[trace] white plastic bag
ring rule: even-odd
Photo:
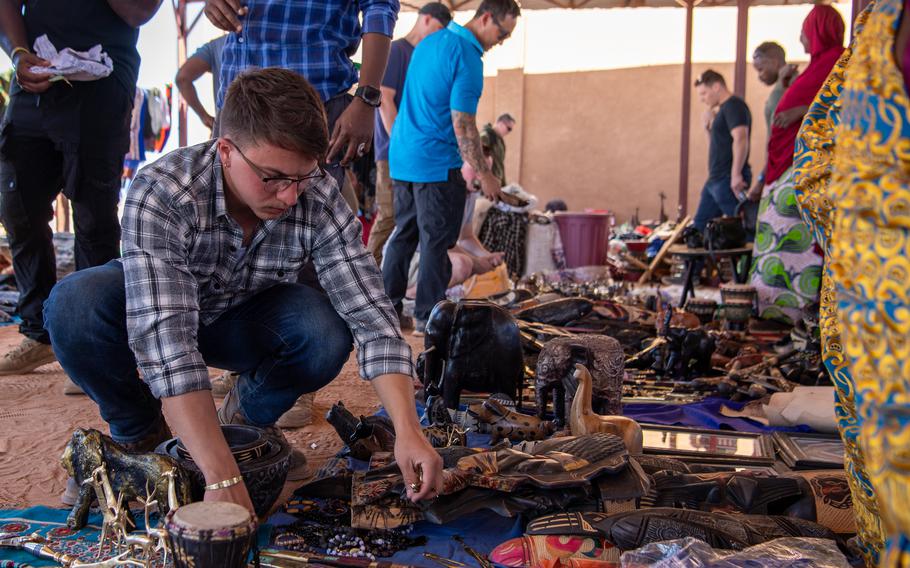
[[[37,55],[51,63],[51,67],[35,66],[31,67],[30,71],[36,74],[61,76],[71,81],[92,81],[109,76],[113,69],[113,62],[106,52],[103,52],[100,44],[94,46],[86,52],[79,52],[67,47],[58,51],[45,34],[35,39],[34,50]]]
[[[652,543],[636,550],[623,553],[620,560],[622,568],[828,568],[850,568],[850,564],[832,540],[823,539],[803,538],[779,538],[740,551],[716,550],[701,540],[689,538]]]

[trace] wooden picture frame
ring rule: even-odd
[[[794,433],[775,432],[772,437],[782,461],[789,467],[795,470],[839,469],[844,467],[844,445],[842,439],[837,435],[793,432]]]
[[[769,437],[763,434],[757,433],[646,424],[642,424],[643,442],[643,450],[645,454],[660,455],[682,460],[716,464],[773,465],[775,461],[774,445]]]

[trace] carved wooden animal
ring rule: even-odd
[[[625,358],[621,344],[610,336],[594,335],[585,335],[577,337],[557,338],[546,343],[537,360],[535,381],[536,391],[537,416],[543,419],[552,392],[555,421],[558,426],[563,426],[577,388],[577,383],[574,377],[575,365],[580,363],[590,369],[594,379],[592,387],[592,403],[597,412],[610,415],[620,414],[621,408],[622,385]]]
[[[438,303],[432,311],[426,326],[423,381],[428,395],[437,393],[443,396],[446,407],[454,410],[458,409],[461,391],[486,392],[503,392],[518,401],[523,379],[524,363],[519,328],[515,320],[508,311],[490,302],[466,300],[456,303],[446,300]]]
[[[79,495],[67,519],[69,528],[79,529],[85,526],[90,506],[96,495],[92,481],[94,472],[102,465],[106,465],[111,487],[114,495],[123,497],[124,503],[146,496],[147,487],[153,487],[162,494],[167,494],[169,479],[166,473],[172,470],[176,472],[175,482],[177,499],[181,505],[191,502],[191,486],[188,474],[177,462],[169,457],[153,453],[139,454],[129,454],[110,438],[95,430],[75,429],[61,459],[62,463],[68,474],[74,478],[80,487]],[[159,503],[162,516],[169,511],[167,504]]]
[[[562,298],[520,309],[515,313],[515,317],[524,321],[542,323],[555,326],[564,326],[589,314],[594,308],[594,303],[586,298],[576,297]]]
[[[395,432],[391,420],[383,416],[361,416],[357,419],[340,401],[332,406],[326,416],[326,420],[332,425],[343,442],[348,446],[351,456],[359,460],[368,461],[373,453],[394,451]]]
[[[361,416],[357,419],[339,400],[326,415],[326,420],[332,425],[343,442],[348,446],[351,456],[362,461],[368,461],[375,452],[394,452],[395,434],[394,427],[390,418],[383,416]],[[434,424],[422,430],[424,434],[434,447],[445,447],[453,445],[464,446],[468,443],[464,432],[449,420],[448,424]]]
[[[468,412],[479,421],[489,425],[492,436],[491,444],[495,444],[504,439],[516,442],[545,439],[557,429],[552,421],[544,421],[537,417],[523,414],[511,410],[495,399],[489,399],[482,403],[469,407]]]
[[[641,426],[635,421],[625,416],[603,416],[594,413],[592,407],[592,377],[587,368],[580,364],[576,366],[575,376],[578,382],[578,389],[573,400],[569,416],[569,424],[572,435],[578,436],[588,434],[601,432],[614,434],[622,438],[629,454],[641,454],[643,447],[643,436]]]

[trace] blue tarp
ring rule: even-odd
[[[740,411],[746,403],[731,402],[721,397],[710,397],[700,402],[681,405],[643,403],[629,404],[623,405],[623,414],[640,422],[667,425],[675,425],[713,429],[722,429],[746,432],[765,433],[775,431],[804,432],[812,432],[806,425],[792,428],[764,426],[758,422],[742,418],[727,417],[720,414],[721,405]]]
[[[396,563],[432,567],[434,563],[422,556],[425,551],[447,558],[457,560],[474,567],[476,563],[452,537],[459,534],[469,546],[486,555],[502,542],[521,535],[526,520],[521,518],[504,518],[487,511],[481,511],[442,526],[426,522],[417,523],[411,536],[426,536],[428,545],[400,552],[390,559]],[[719,412],[722,404],[737,410],[743,407],[745,403],[735,403],[714,396],[701,402],[682,405],[641,403],[624,405],[623,414],[642,422],[750,432],[767,432],[775,430],[746,419],[724,417]],[[22,511],[0,511],[0,532],[7,526],[23,523],[30,524],[26,534],[37,530],[43,534],[65,525],[68,510],[36,507]],[[294,522],[294,517],[283,513],[277,513],[271,517],[260,533],[260,546],[266,546],[270,529]],[[53,566],[53,563],[40,561],[25,553],[0,549],[0,560],[10,560],[40,566]],[[73,537],[87,544],[96,542],[99,536],[96,528],[88,528]],[[487,435],[470,433],[468,437],[469,445],[476,447],[488,446],[491,438]],[[100,515],[92,515],[89,524],[100,527]],[[811,431],[806,427],[779,430],[794,431]],[[361,469],[366,467],[365,463],[354,463],[355,468]],[[423,406],[418,403],[418,414],[423,415]]]

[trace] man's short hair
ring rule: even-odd
[[[318,93],[302,75],[286,69],[272,67],[247,71],[238,75],[227,90],[219,119],[223,135],[242,144],[269,144],[319,160],[323,159],[328,149],[328,136],[327,119],[322,101]]]
[[[474,16],[474,19],[481,17],[486,13],[490,13],[496,21],[500,22],[509,16],[519,17],[521,10],[519,4],[514,0],[482,0]]]
[[[517,122],[512,115],[508,113],[504,113],[497,118],[497,122],[506,122],[514,124]]]
[[[709,69],[701,74],[695,81],[695,87],[703,85],[709,87],[718,83],[726,88],[726,83],[724,77],[719,73],[713,70]]]
[[[771,59],[776,59],[782,62],[786,61],[785,49],[779,44],[770,40],[759,45],[754,51],[754,55]]]
[[[451,22],[452,18],[451,12],[447,6],[439,2],[430,2],[421,7],[417,14],[424,15],[429,15],[440,22],[445,28]]]

